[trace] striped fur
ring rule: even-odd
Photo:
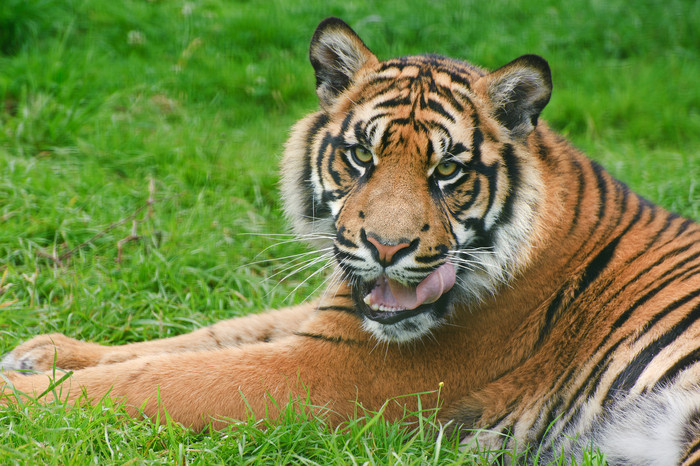
[[[431,204],[432,216],[427,235],[416,234],[422,243],[441,245],[450,251],[491,250],[493,254],[474,253],[473,266],[458,264],[458,283],[446,311],[437,310],[433,319],[416,320],[413,331],[369,323],[365,326],[380,339],[408,340],[431,331],[437,340],[441,321],[469,327],[473,314],[491,315],[493,327],[514,318],[508,338],[489,348],[477,365],[500,365],[500,374],[445,410],[445,417],[467,426],[494,429],[493,446],[502,444],[501,432],[512,432],[520,445],[541,445],[544,459],[561,450],[575,453],[591,443],[603,448],[612,464],[674,464],[699,446],[700,398],[700,339],[700,231],[698,225],[655,206],[638,196],[535,119],[548,99],[547,78],[531,57],[491,74],[465,63],[436,56],[405,57],[377,63],[370,55],[346,90],[295,127],[284,164],[285,198],[292,200],[288,210],[300,233],[321,231],[336,235],[337,257],[349,281],[371,281],[378,272],[366,265],[373,261],[362,245],[361,231],[372,227],[396,242],[395,225],[418,233],[422,225],[413,218],[405,228],[401,222],[413,205]],[[454,181],[433,186],[425,182],[426,167],[412,168],[433,153],[462,159],[465,169]],[[343,149],[358,144],[371,149],[376,159],[366,173],[354,166]],[[357,214],[358,210],[379,201],[385,222]],[[463,377],[471,377],[470,364],[464,364]],[[317,217],[333,218],[333,222],[314,222]],[[387,177],[372,185],[372,177]]]
[[[282,192],[287,215],[297,233],[321,248],[331,248],[338,266],[319,302],[229,321],[176,338],[109,348],[56,335],[35,337],[6,356],[0,368],[49,370],[51,363],[75,371],[67,383],[81,390],[66,390],[68,402],[84,391],[97,399],[109,391],[152,415],[161,407],[153,403],[155,391],[173,419],[200,429],[210,416],[243,419],[250,411],[276,414],[265,401],[268,393],[282,401],[298,394],[317,406],[329,406],[338,420],[357,411],[356,403],[377,410],[391,397],[441,388],[442,420],[461,429],[464,444],[500,447],[507,432],[509,446],[542,463],[563,452],[579,458],[590,444],[602,449],[611,464],[697,464],[700,452],[700,226],[642,199],[546,126],[538,117],[552,93],[549,67],[541,57],[524,56],[491,73],[461,61],[430,55],[379,61],[344,22],[331,17],[320,24],[312,40],[310,56],[316,75],[320,110],[301,120],[293,129],[282,164]],[[5,374],[19,391],[42,393],[47,386],[44,375]],[[384,405],[390,418],[416,407],[414,399]],[[289,383],[300,378],[307,393]]]

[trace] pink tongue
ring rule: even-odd
[[[443,294],[451,289],[455,282],[456,276],[455,270],[452,264],[445,263],[430,274],[415,288],[407,287],[396,281],[382,277],[375,288],[370,292],[368,304],[382,306],[395,309],[403,309],[407,310],[414,309],[422,304],[435,302]]]

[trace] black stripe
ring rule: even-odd
[[[686,219],[679,227],[678,231],[676,233],[677,237],[683,234],[691,225],[696,224],[692,220]],[[697,233],[697,230],[694,231]]]
[[[470,248],[492,247],[494,242],[493,235],[493,231],[486,231],[484,225],[483,218],[468,218],[461,222],[464,228],[473,230],[475,235],[472,241],[468,243]],[[452,237],[455,237],[455,233],[451,230]]]
[[[598,164],[588,159],[589,165],[595,177],[595,183],[598,193],[598,198],[599,204],[595,223],[591,230],[591,235],[597,231],[605,214],[605,210],[607,203],[607,198],[608,192],[607,181],[605,177],[606,171]],[[577,257],[580,252],[587,246],[588,241],[585,241],[571,258]]]
[[[541,327],[537,340],[534,346],[535,349],[539,348],[543,343],[546,337],[548,337],[551,332],[556,315],[558,314],[562,304],[564,296],[568,288],[568,282],[562,287],[561,287],[549,305],[545,314],[544,322]]]
[[[503,207],[496,221],[496,225],[502,225],[511,221],[513,214],[515,200],[517,197],[521,182],[521,172],[520,163],[515,155],[512,144],[506,144],[502,149],[500,155],[504,161],[506,172],[506,177],[508,181],[508,190]]]
[[[361,342],[354,340],[344,339],[340,337],[329,337],[324,335],[302,332],[294,332],[294,335],[304,337],[306,337],[331,343],[336,344],[343,344],[360,345]]]
[[[599,203],[595,223],[589,230],[589,236],[579,246],[575,253],[571,254],[569,264],[579,259],[579,255],[587,249],[595,249],[600,242],[606,240],[606,238],[599,239],[594,246],[589,246],[589,242],[593,239],[594,233],[598,231],[605,213],[605,209],[607,205],[608,191],[608,186],[606,176],[607,173],[600,165],[589,159],[585,159],[589,166],[595,177]],[[616,226],[615,222],[610,221],[606,223],[612,228]],[[585,184],[588,185],[587,181]]]
[[[317,310],[322,311],[333,311],[350,312],[354,312],[354,308],[349,306],[328,305],[330,306],[321,306],[317,307]]]
[[[411,101],[410,96],[398,96],[375,104],[374,109],[383,108],[395,108],[401,106],[410,105]]]
[[[637,355],[615,379],[611,384],[603,401],[604,406],[609,404],[613,399],[615,393],[620,391],[625,393],[631,389],[643,372],[654,358],[665,348],[672,343],[695,322],[700,318],[700,305],[696,305],[689,314],[676,324],[667,332],[659,337],[637,354]]]
[[[310,126],[305,138],[306,146],[304,157],[304,166],[301,179],[297,180],[297,184],[302,190],[304,194],[302,197],[304,215],[308,218],[313,219],[318,218],[316,215],[312,181],[311,180],[312,168],[315,162],[311,158],[314,139],[323,126],[329,122],[329,116],[324,113],[319,113]]]
[[[545,143],[542,133],[541,128],[536,128],[534,129],[536,151],[535,152],[539,160],[545,163],[549,168],[554,169],[558,167],[557,161],[552,157],[550,157],[550,148]],[[557,171],[556,175],[563,176],[560,170],[556,170]]]
[[[454,123],[455,119],[450,113],[446,111],[442,105],[438,102],[432,99],[428,99],[427,104],[428,102],[428,108]]]
[[[350,126],[350,124],[354,116],[355,111],[352,109],[348,111],[348,112],[341,124],[341,126],[338,137],[339,142],[343,142],[343,136]]]
[[[431,120],[426,120],[428,121],[424,121],[420,122],[426,125],[431,129],[435,131],[436,130],[441,133],[447,135],[449,135],[451,132],[447,127],[440,122],[439,121]],[[427,130],[426,133],[428,132]]]
[[[346,229],[345,226],[341,226],[338,230],[336,236],[336,240],[337,244],[339,244],[349,248],[356,249],[358,248],[357,244],[356,244],[349,239],[345,237],[344,233]]]
[[[682,465],[685,461],[689,459],[696,453],[700,450],[700,439],[697,439],[695,442],[688,445],[687,449],[681,459],[676,464]],[[697,459],[693,464],[693,466],[697,466],[698,464]]]
[[[404,125],[410,123],[410,121],[403,119],[395,119],[388,122],[384,132],[381,137],[379,145],[379,151],[382,152],[390,146],[391,142],[391,138],[394,133],[394,126]]]
[[[600,274],[608,265],[612,258],[622,236],[625,232],[611,241],[610,241],[592,261],[588,265],[584,271],[581,281],[575,295],[576,296],[580,295],[582,291],[586,289],[589,285],[597,279]]]
[[[340,265],[347,265],[343,261],[351,260],[352,261],[363,262],[364,260],[362,258],[341,250],[336,247],[334,249],[334,256]]]
[[[379,119],[387,116],[391,114],[387,112],[381,112],[374,115],[369,119],[365,123],[363,129],[364,139],[369,146],[371,144],[378,126],[373,124]]]
[[[668,267],[668,260],[681,254],[688,251],[692,247],[697,245],[694,243],[690,243],[677,247],[666,253],[652,264],[647,267],[634,278],[637,279],[649,272],[652,269],[660,265],[664,265]],[[660,247],[662,247],[672,242],[678,241],[678,238],[674,237]],[[700,253],[696,253],[690,256],[691,259],[696,258],[700,255]]]
[[[646,322],[637,335],[634,341],[637,341],[644,335],[660,320],[671,312],[686,304],[699,296],[700,296],[700,288],[674,301],[656,314]]]
[[[672,366],[659,378],[654,386],[654,389],[661,388],[674,380],[677,375],[689,367],[700,361],[700,348],[697,348],[680,359]]]
[[[577,176],[578,185],[577,190],[576,201],[574,205],[574,210],[571,221],[571,225],[569,229],[568,234],[570,234],[578,224],[578,220],[580,215],[581,206],[584,196],[585,180],[583,170],[580,164],[577,160],[573,159],[572,162],[575,168]]]
[[[601,219],[603,218],[606,205],[608,192],[607,183],[605,176],[607,173],[602,166],[590,160],[590,168],[592,169],[596,179],[596,184],[599,194],[599,200],[600,204],[596,218],[597,219],[595,229],[599,226]]]
[[[340,173],[333,168],[335,162],[336,152],[338,148],[342,143],[342,138],[334,136],[328,131],[322,140],[321,147],[318,154],[318,175],[322,185],[324,180],[323,171],[324,164],[327,171],[336,185],[342,185],[342,177]],[[328,155],[324,162],[324,154],[328,151]],[[341,157],[345,156],[341,153]]]
[[[437,253],[429,256],[419,256],[415,258],[415,261],[421,263],[431,263],[436,262],[442,259],[447,255],[448,251],[448,247],[444,245],[439,245],[435,247]]]
[[[608,336],[623,325],[630,317],[635,310],[640,306],[644,304],[658,293],[664,289],[686,271],[683,271],[671,276],[649,291],[636,300],[633,305],[624,311],[612,325]],[[698,254],[696,254],[686,259],[680,263],[674,265],[673,271],[677,270],[677,268],[684,265],[692,259],[696,258]]]
[[[582,274],[576,289],[567,301],[567,305],[575,300],[599,277],[602,272],[609,264],[619,243],[622,234],[611,241],[598,253],[594,259],[589,262]],[[555,296],[549,306],[545,314],[545,319],[534,347],[538,348],[549,334],[555,322],[567,306],[562,306],[565,295],[569,294],[568,285],[570,282],[561,287]]]
[[[560,414],[560,410],[563,400],[557,393],[553,393],[548,401],[553,401],[553,403],[548,403],[546,415],[544,411],[540,411],[537,419],[534,425],[539,424],[539,429],[532,442],[533,445],[540,445],[545,439],[545,434],[548,434],[548,437],[559,434],[554,434],[554,428],[550,429],[550,427]]]
[[[473,166],[476,173],[483,176],[487,180],[488,196],[486,212],[490,212],[495,201],[497,193],[496,193],[499,182],[498,177],[499,162],[497,161],[492,165],[486,165],[481,160],[481,146],[484,139],[483,134],[479,128],[476,128],[473,133],[472,148],[473,157],[469,164]]]
[[[689,247],[689,245],[687,245],[669,252],[630,279],[615,292],[606,302],[603,306],[607,306],[627,289],[628,286],[639,283],[639,280],[654,268],[660,265],[668,267],[667,260],[672,257],[682,252],[686,251]],[[649,324],[656,321],[648,321],[644,327],[643,332],[649,328]],[[604,343],[605,339],[596,349],[596,353]],[[639,257],[642,254],[636,254],[635,259]],[[648,248],[641,248],[642,251],[646,251]],[[613,323],[613,331],[617,328]],[[628,264],[630,261],[626,261]],[[671,268],[672,271],[675,268]]]
[[[462,100],[461,101],[465,104],[463,105],[470,107],[473,111],[475,108],[475,106],[469,95],[459,91],[458,89],[453,89],[452,92],[453,97],[457,99],[457,98]],[[471,112],[474,113],[476,112]]]
[[[436,85],[438,95],[447,100],[452,107],[459,113],[462,113],[464,110],[464,106],[458,101],[450,88],[445,86],[440,85]]]
[[[453,144],[448,150],[449,153],[453,155],[458,155],[462,153],[469,152],[469,149],[461,143],[457,143]]]
[[[435,270],[435,267],[431,266],[428,266],[424,267],[407,267],[403,269],[405,272],[414,273],[428,274],[434,270]]]
[[[689,270],[679,277],[679,279],[681,282],[689,280],[691,278],[695,277],[696,275],[700,275],[700,268],[696,267],[695,269]]]
[[[468,79],[464,76],[460,74],[452,72],[446,69],[441,69],[440,71],[448,75],[453,82],[457,83],[467,89],[471,89],[471,84]]]
[[[381,63],[378,72],[386,71],[386,70],[394,68],[400,71],[404,69],[405,67],[415,65],[414,61],[410,61],[405,57],[398,57],[391,59]],[[392,77],[391,80],[397,79]]]
[[[581,383],[572,397],[570,397],[566,407],[561,411],[568,419],[564,424],[561,430],[566,431],[571,425],[577,421],[580,414],[581,406],[585,403],[579,403],[576,409],[572,411],[572,407],[577,404],[578,400],[585,395],[587,399],[596,391],[603,376],[606,374],[610,364],[616,355],[617,348],[625,341],[621,339],[617,341],[599,358],[597,363],[593,365],[593,369],[586,377],[583,383]],[[572,371],[572,375],[577,373]]]
[[[473,132],[472,137],[471,151],[473,155],[472,162],[477,162],[481,163],[481,146],[484,140],[483,134],[478,125],[479,124],[478,119],[475,118],[475,122],[474,123],[476,127]]]
[[[481,183],[480,178],[476,177],[473,182],[472,189],[462,190],[459,192],[459,196],[465,198],[464,201],[456,205],[455,211],[455,215],[459,216],[460,213],[468,214],[471,207],[476,201],[481,188]],[[447,197],[460,188],[466,183],[471,180],[470,172],[463,172],[465,173],[453,182],[442,188],[442,193]],[[440,188],[437,182],[435,191],[439,193]]]
[[[366,126],[363,122],[358,120],[356,121],[353,129],[353,133],[358,143],[362,145],[367,149],[371,149],[371,146],[369,144],[364,130]]]

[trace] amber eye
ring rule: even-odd
[[[368,164],[372,162],[373,158],[372,153],[361,146],[355,146],[351,148],[351,153],[353,157],[358,163],[363,164]]]
[[[436,170],[437,174],[442,177],[448,177],[452,175],[456,172],[458,168],[458,164],[454,162],[450,161],[444,161],[437,165]]]

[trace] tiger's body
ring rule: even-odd
[[[250,408],[260,416],[268,410],[267,393],[279,401],[307,395],[313,405],[329,407],[338,420],[357,412],[357,403],[375,411],[389,398],[441,388],[441,419],[454,425],[488,429],[464,437],[465,445],[502,445],[502,433],[512,433],[511,447],[531,446],[545,460],[563,451],[574,456],[590,445],[598,446],[611,464],[694,464],[700,457],[700,226],[641,199],[537,119],[552,93],[549,67],[542,58],[526,55],[491,73],[463,62],[436,56],[406,57],[380,62],[344,22],[330,18],[319,25],[310,48],[322,109],[300,121],[293,129],[282,164],[282,191],[288,215],[298,234],[332,250],[338,267],[318,302],[228,321],[175,338],[110,348],[57,335],[39,336],[19,346],[3,359],[3,368],[49,370],[52,365],[75,371],[61,391],[68,401],[75,401],[83,390],[94,399],[109,392],[151,415],[157,412],[156,393],[172,418],[199,429],[215,418],[245,419]],[[48,385],[48,376],[5,373],[17,390],[40,394]],[[416,403],[408,396],[387,404],[386,416],[397,417]],[[423,407],[438,395],[425,395]]]

